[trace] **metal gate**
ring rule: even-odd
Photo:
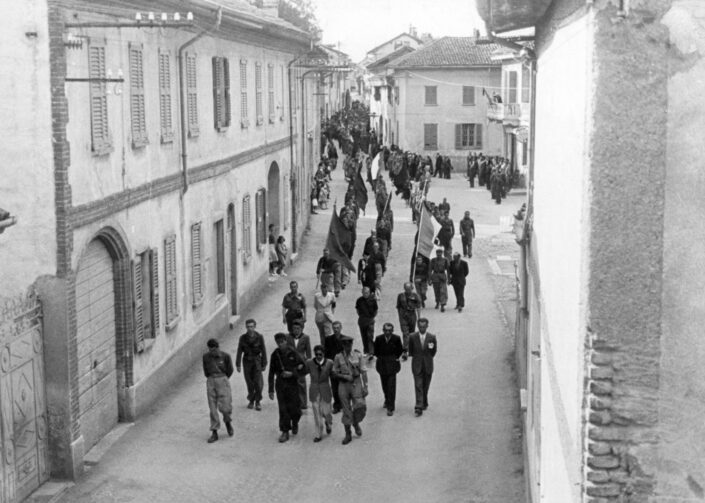
[[[8,503],[21,501],[49,477],[47,441],[47,428],[44,380],[43,343],[41,317],[41,306],[34,292],[30,292],[27,296],[7,301],[0,307],[0,405],[1,425],[0,448],[1,500]]]

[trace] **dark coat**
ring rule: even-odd
[[[466,278],[469,272],[468,263],[461,259],[456,263],[454,260],[450,262],[449,270],[450,276],[450,280],[451,284],[461,286],[466,284]]]
[[[384,334],[379,334],[374,341],[374,353],[376,357],[376,370],[381,375],[389,375],[398,373],[401,368],[399,360],[403,352],[403,346],[400,336],[392,334],[388,343]]]
[[[415,332],[409,336],[409,343],[408,351],[409,355],[412,359],[411,364],[412,373],[415,375],[427,374],[428,375],[432,374],[434,369],[433,360],[437,351],[437,343],[436,336],[428,332],[426,333],[423,347],[421,343],[419,332]]]

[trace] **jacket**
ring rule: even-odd
[[[309,397],[312,402],[316,401],[320,395],[321,401],[328,402],[332,401],[332,389],[330,383],[330,378],[333,366],[332,360],[324,358],[320,368],[314,359],[308,359],[306,362],[306,370],[310,375]]]
[[[412,374],[416,375],[425,374],[432,374],[434,369],[433,361],[437,351],[437,343],[436,336],[426,331],[424,343],[422,346],[419,332],[415,332],[409,336],[408,349],[409,356],[412,358],[411,364]]]
[[[403,352],[403,346],[400,336],[393,334],[390,337],[389,342],[387,342],[384,334],[379,334],[374,341],[374,353],[376,357],[376,370],[381,375],[389,375],[398,373],[401,368],[399,360]]]

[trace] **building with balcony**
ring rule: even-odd
[[[524,349],[518,367],[527,369],[519,378],[526,390],[525,437],[527,481],[532,502],[640,502],[699,501],[705,493],[704,450],[705,377],[703,368],[705,309],[702,293],[705,287],[705,236],[701,131],[705,120],[705,10],[696,0],[633,0],[621,2],[578,2],[571,0],[480,0],[477,7],[491,34],[535,26],[535,128],[528,143],[535,145],[530,171],[528,210],[520,238],[523,247],[520,324],[516,347]]]

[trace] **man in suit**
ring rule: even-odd
[[[321,441],[324,429],[328,435],[332,430],[332,416],[331,411],[332,391],[330,383],[331,372],[333,367],[333,361],[325,357],[323,346],[317,344],[314,348],[314,358],[306,360],[306,367],[307,371],[310,375],[309,397],[311,401],[316,429],[316,435],[313,440],[315,443]]]
[[[460,253],[455,253],[449,267],[450,282],[455,293],[456,299],[456,309],[461,313],[465,303],[464,298],[464,290],[466,283],[466,278],[469,272],[467,263],[460,258]]]
[[[293,333],[287,336],[287,341],[297,352],[303,360],[307,360],[311,358],[311,346],[310,337],[303,332],[303,322],[300,320],[296,320],[292,325]],[[303,410],[307,409],[307,398],[306,379],[305,374],[299,374],[298,379],[299,393],[301,408]]]
[[[408,353],[411,358],[411,367],[414,380],[416,401],[415,402],[415,414],[418,418],[428,406],[428,393],[433,371],[433,361],[437,351],[437,343],[436,336],[427,332],[428,324],[428,319],[421,317],[418,321],[418,331],[410,335],[409,340]]]
[[[401,339],[398,335],[393,334],[394,326],[390,323],[383,324],[383,334],[376,336],[374,343],[374,350],[377,357],[376,365],[376,369],[379,375],[385,399],[384,406],[387,410],[387,415],[392,416],[395,408],[396,386],[396,374],[400,371],[401,367],[399,360],[403,352],[403,347]]]

